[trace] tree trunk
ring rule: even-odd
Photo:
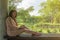
[[[7,4],[8,4],[7,0],[0,0],[0,40],[5,40],[3,37],[5,33],[5,19],[7,15]]]

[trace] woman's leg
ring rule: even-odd
[[[22,25],[19,30],[19,34],[24,32],[34,35],[40,35],[40,33],[29,30],[25,25]]]
[[[40,33],[29,30],[25,30],[26,33],[29,33],[33,35],[39,36],[40,34]]]
[[[19,34],[20,34],[24,32],[34,35],[39,36],[40,34],[40,33],[32,31],[28,29],[19,29]]]

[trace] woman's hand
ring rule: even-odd
[[[28,29],[25,25],[21,25],[19,29]]]

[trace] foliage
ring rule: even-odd
[[[8,0],[8,3],[9,11],[13,9],[16,9],[16,7],[18,4],[19,3],[23,1],[21,0]]]
[[[41,5],[40,5],[42,8],[41,10],[39,10],[39,12],[43,13],[44,16],[46,17],[44,20],[47,20],[48,19],[49,20],[49,22],[52,22],[52,23],[60,23],[59,19],[60,20],[59,16],[60,16],[60,1],[59,0],[47,0],[47,2],[44,3],[41,3]],[[48,18],[47,17],[48,17]],[[46,18],[47,18],[47,19]]]
[[[48,0],[45,2],[40,4],[41,8],[39,11],[39,13],[43,14],[39,16],[30,16],[30,14],[29,13],[34,10],[34,7],[32,6],[26,9],[22,8],[19,9],[17,13],[17,18],[16,18],[19,25],[26,25],[30,30],[38,32],[47,33],[60,33],[60,27],[59,29],[60,23],[59,25],[60,21],[60,16],[59,18],[60,14],[60,1],[58,0]],[[9,11],[13,9],[16,9],[16,6],[21,2],[23,1],[21,0],[20,1],[18,0],[19,1],[13,0],[9,0],[9,5],[8,3],[9,9]],[[57,27],[58,27],[58,28],[57,29]]]

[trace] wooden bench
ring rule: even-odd
[[[32,40],[32,38],[30,37],[25,37],[15,36],[11,37],[7,35],[6,36],[5,34],[4,39],[11,40]]]
[[[4,38],[8,40],[60,40],[60,37],[22,37],[18,36],[14,37],[10,37],[7,35],[5,35]]]

